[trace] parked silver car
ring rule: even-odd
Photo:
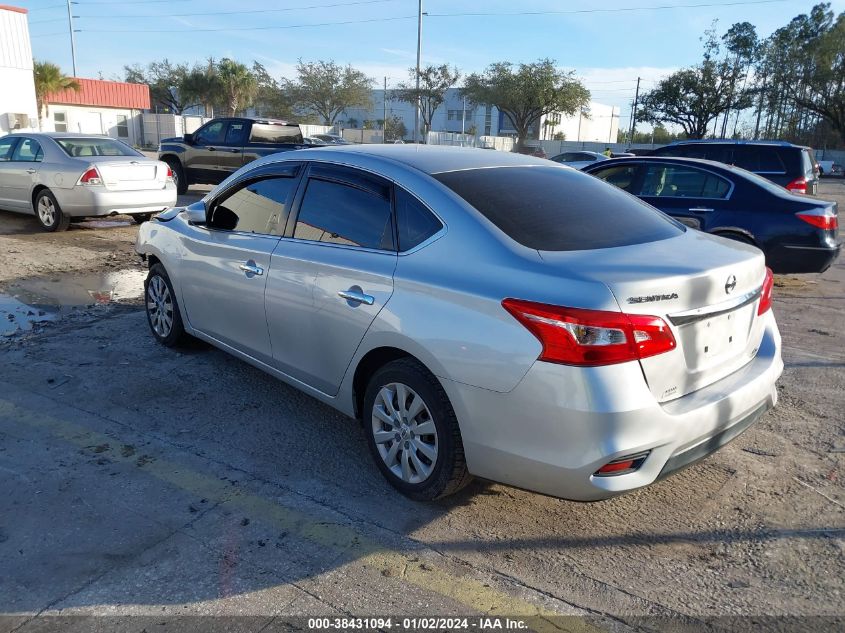
[[[597,152],[583,150],[581,151],[570,151],[559,154],[550,158],[550,160],[578,169],[593,165],[598,162],[609,160],[609,157]]]
[[[137,249],[150,265],[145,289],[147,317],[156,340],[172,346],[189,334],[204,339],[361,421],[376,463],[391,484],[414,499],[431,499],[457,491],[472,475],[564,498],[593,501],[645,486],[711,453],[746,429],[776,402],[775,382],[782,370],[780,336],[771,309],[772,278],[758,249],[688,229],[634,197],[595,178],[545,160],[503,152],[410,145],[359,145],[289,152],[264,158],[241,169],[196,204],[164,213],[140,228]]]
[[[48,231],[65,230],[72,218],[118,214],[130,214],[139,223],[154,214],[175,205],[177,194],[172,172],[167,164],[147,157],[120,141],[103,136],[62,133],[15,133],[0,138],[0,209],[35,214],[42,227]]]

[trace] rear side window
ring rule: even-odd
[[[726,197],[731,187],[730,182],[716,175],[706,171],[686,166],[657,164],[647,166],[639,195],[653,197],[696,198],[722,199]]]
[[[225,144],[239,146],[243,145],[246,136],[245,131],[246,123],[238,121],[234,121],[229,124],[225,139]]]
[[[513,240],[530,248],[553,251],[585,250],[616,247],[667,239],[683,233],[684,229],[658,210],[617,188],[580,172],[556,167],[531,167],[527,166],[467,170],[435,174],[435,178],[459,195]]]
[[[400,188],[396,188],[395,199],[399,245],[399,250],[403,252],[411,249],[420,244],[439,231],[442,227],[442,223],[414,197]]]
[[[734,150],[734,165],[741,168],[757,173],[782,174],[786,171],[785,167],[779,157],[776,149],[772,147],[750,146],[737,146]]]
[[[284,143],[303,144],[303,136],[298,125],[287,125],[271,124],[253,123],[250,135],[250,141],[260,143]]]
[[[382,192],[339,182],[310,178],[300,208],[294,232],[294,238],[343,245],[385,250],[394,250],[393,229],[389,189]]]

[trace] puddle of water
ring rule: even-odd
[[[5,292],[0,294],[0,335],[6,336],[31,329],[34,324],[59,318],[65,312],[81,307],[98,304],[105,304],[139,298],[143,295],[143,282],[147,273],[141,269],[85,274],[61,274],[19,281],[9,285]]]

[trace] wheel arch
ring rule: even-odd
[[[753,234],[747,230],[737,227],[720,227],[709,231],[711,234],[730,239],[732,236],[738,236],[751,242],[755,246],[759,248],[760,246],[759,242]]]
[[[46,185],[42,184],[37,184],[33,189],[31,193],[30,200],[32,207],[33,213],[36,213],[36,200],[39,194],[43,191],[47,191],[52,193],[50,189]]]

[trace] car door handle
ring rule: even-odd
[[[34,174],[38,171],[36,169],[30,168],[26,170],[26,173],[30,174]]]
[[[234,153],[238,153],[242,150],[236,149],[230,149],[229,152]]]
[[[690,210],[688,211],[695,212],[713,212],[714,210],[713,208],[699,207],[693,207],[688,209]]]
[[[217,148],[209,146],[210,147],[206,147],[207,151],[217,151]]]
[[[245,273],[247,277],[256,276],[262,276],[264,273],[264,269],[258,266],[252,259],[248,261],[239,265],[239,269]]]
[[[362,303],[366,305],[374,305],[374,297],[359,291],[350,289],[345,291],[339,291],[338,295],[348,301],[358,303]]]

